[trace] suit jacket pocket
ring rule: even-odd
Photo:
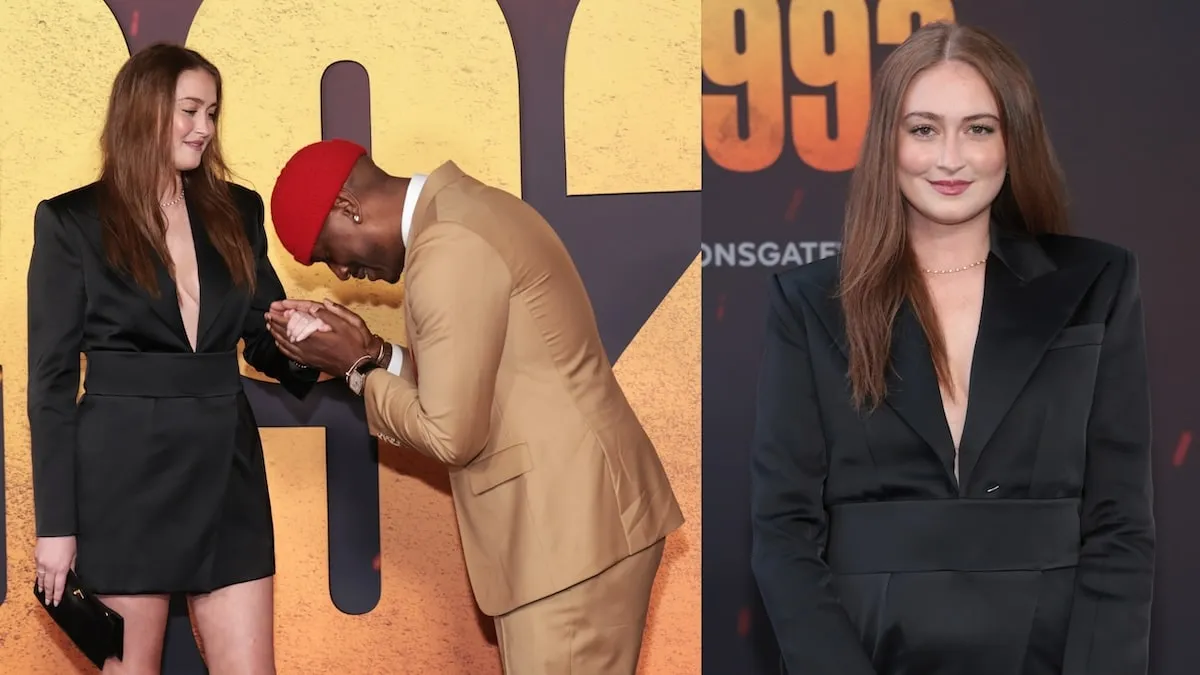
[[[520,443],[500,450],[471,464],[465,469],[468,474],[468,480],[473,494],[478,495],[488,491],[501,484],[525,474],[533,468],[532,459],[527,443]]]
[[[1071,347],[1093,345],[1101,345],[1105,334],[1105,325],[1101,323],[1089,323],[1070,326],[1062,330],[1051,343],[1047,350],[1061,349]]]

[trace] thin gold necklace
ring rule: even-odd
[[[976,267],[985,263],[986,261],[986,256],[985,258],[964,266],[956,268],[939,270],[928,269],[922,268],[921,272],[928,274],[935,274],[940,275],[958,273]]]

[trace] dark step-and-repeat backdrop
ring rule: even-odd
[[[768,275],[837,253],[849,170],[854,166],[867,114],[872,71],[919,23],[946,18],[987,28],[1011,44],[1030,65],[1043,98],[1050,131],[1068,177],[1074,230],[1131,248],[1139,256],[1152,365],[1159,565],[1153,635],[1154,671],[1157,675],[1188,675],[1200,669],[1200,577],[1200,524],[1200,449],[1191,438],[1200,423],[1200,268],[1195,261],[1200,242],[1196,197],[1200,190],[1200,126],[1192,120],[1199,107],[1200,3],[1160,0],[959,0],[703,0],[703,352],[704,673],[718,675],[778,673],[777,649],[749,569],[748,460]]]

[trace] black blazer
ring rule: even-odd
[[[960,458],[960,481],[953,474],[953,448],[928,347],[911,307],[905,306],[896,320],[888,398],[872,413],[859,415],[850,404],[844,326],[836,294],[838,257],[779,273],[773,278],[752,455],[752,566],[788,672],[794,675],[1142,675],[1146,673],[1154,556],[1148,383],[1142,312],[1135,261],[1128,251],[1092,240],[1066,236],[1021,237],[993,236]]]
[[[109,503],[113,495],[105,495],[101,471],[106,459],[97,455],[95,468],[87,470],[77,461],[81,444],[99,453],[123,453],[147,471],[154,469],[143,460],[163,445],[170,444],[179,467],[188,467],[188,475],[169,478],[219,492],[228,470],[234,427],[241,422],[237,404],[215,407],[216,394],[241,393],[236,364],[237,341],[244,339],[244,360],[302,398],[318,379],[315,370],[297,368],[280,352],[266,328],[264,316],[272,302],[286,295],[268,259],[263,200],[257,193],[233,184],[229,185],[255,255],[257,285],[253,295],[235,285],[219,253],[208,238],[201,216],[191,200],[187,200],[201,285],[197,348],[193,354],[179,311],[176,288],[164,265],[158,264],[159,297],[152,296],[105,262],[95,183],[39,203],[35,216],[33,249],[28,274],[28,411],[31,434],[37,536],[78,535],[80,510],[113,520],[123,517]],[[87,391],[106,395],[89,409],[77,408],[81,352],[88,355]],[[141,419],[138,400],[151,397],[190,401]],[[209,444],[202,436],[218,431],[225,434]],[[181,447],[173,440],[181,435],[196,441]],[[156,427],[168,419],[174,428]],[[160,466],[164,475],[171,474],[170,466]],[[91,427],[81,432],[81,418]]]

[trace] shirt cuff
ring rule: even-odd
[[[392,343],[391,346],[391,358],[386,370],[394,376],[400,376],[403,365],[403,350],[399,345]]]

